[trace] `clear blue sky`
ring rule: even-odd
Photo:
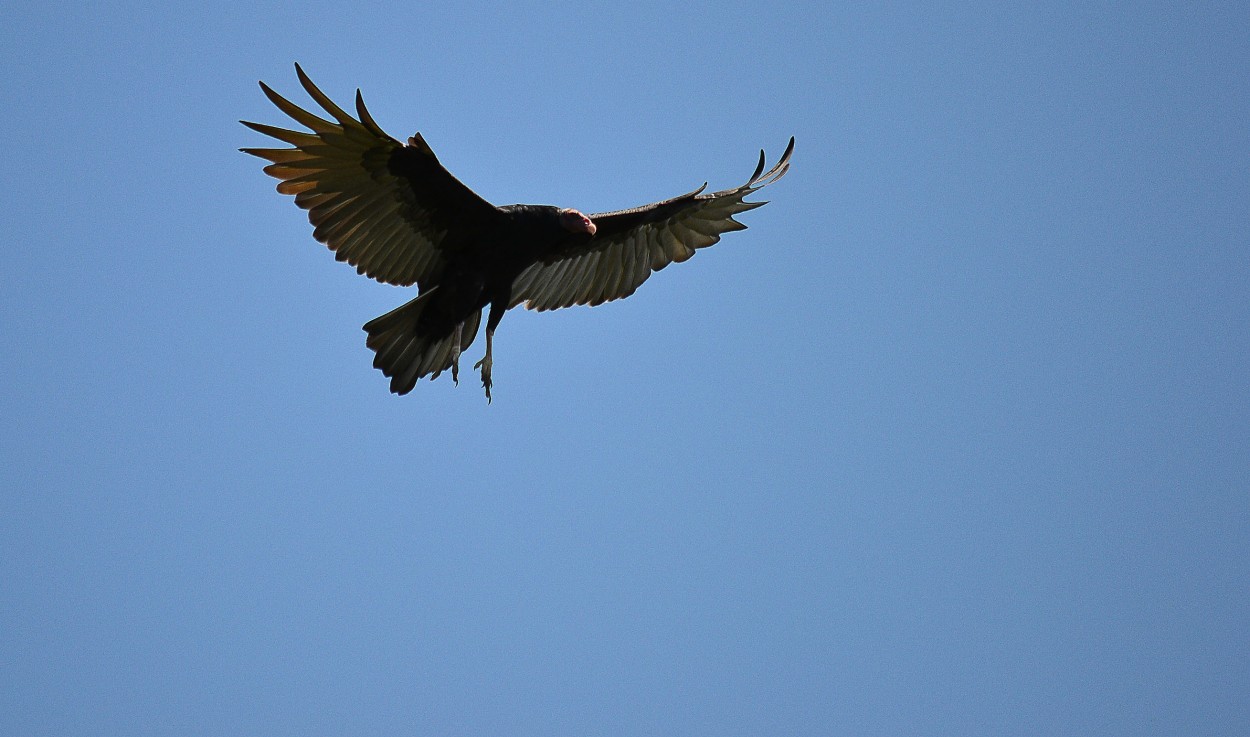
[[[1243,3],[876,4],[623,3],[422,9],[420,3],[28,4],[1,9],[3,337],[0,372],[0,735],[209,735],[1246,735],[1250,727],[1250,13]],[[359,326],[413,296],[358,276],[313,240],[307,220],[238,147],[264,145],[238,118],[281,124],[257,79],[301,101],[293,60],[342,103],[360,86],[380,124],[398,137],[420,130],[450,169],[489,200],[612,210],[746,178],[761,146],[778,155],[790,134],[798,140],[792,171],[745,220],[751,228],[656,276],[628,301],[552,313],[509,312],[495,342],[495,402],[488,407],[476,382],[441,379],[396,399],[372,364]]]

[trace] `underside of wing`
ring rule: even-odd
[[[795,141],[792,137],[786,150],[774,166],[764,172],[765,159],[763,151],[756,169],[746,183],[738,187],[709,194],[701,194],[706,185],[685,195],[641,207],[589,216],[597,227],[596,235],[588,241],[552,254],[523,271],[514,283],[512,305],[524,303],[528,309],[548,310],[578,305],[595,305],[629,296],[653,273],[672,263],[686,261],[699,249],[715,244],[724,233],[746,228],[732,216],[761,206],[767,203],[744,201],[750,194],[780,179],[788,170]]]
[[[372,118],[357,90],[355,118],[340,108],[316,87],[297,64],[297,75],[306,92],[334,120],[328,120],[304,110],[261,83],[264,93],[280,110],[312,132],[295,131],[243,120],[245,126],[293,146],[289,148],[245,148],[240,150],[271,162],[264,172],[280,180],[276,190],[295,197],[296,205],[308,211],[316,239],[331,248],[337,259],[355,266],[358,272],[385,283],[400,285],[420,284],[424,288],[442,270],[446,251],[500,218],[499,211],[449,174],[418,133],[405,145],[387,135]]]

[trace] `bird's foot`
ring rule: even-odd
[[[453,361],[451,369],[452,369],[452,375],[453,381],[458,387],[458,355]]]
[[[488,403],[492,402],[491,392],[492,382],[491,375],[492,361],[489,352],[485,357],[474,365],[474,369],[480,368],[482,381]]]

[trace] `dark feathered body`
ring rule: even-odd
[[[567,232],[559,222],[559,209],[551,206],[512,205],[499,208],[506,216],[491,229],[482,231],[452,249],[446,264],[434,280],[432,287],[438,287],[418,326],[418,333],[436,339],[444,337],[474,313],[491,305],[498,305],[498,310],[505,310],[510,306],[513,283],[519,274],[554,249],[564,248],[574,241],[590,237]]]

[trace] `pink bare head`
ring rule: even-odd
[[[576,209],[568,208],[559,210],[560,222],[563,227],[571,232],[578,233],[582,233],[592,236],[596,233],[597,227],[593,221],[587,216]]]

